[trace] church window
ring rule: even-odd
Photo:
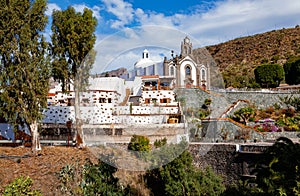
[[[206,80],[206,74],[204,69],[202,69],[201,73],[202,71],[201,76],[202,80]]]
[[[175,76],[175,67],[174,66],[170,66],[170,74],[171,76]]]
[[[190,76],[191,74],[191,67],[189,66],[187,66],[185,72],[186,70],[186,76]]]

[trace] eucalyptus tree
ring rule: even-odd
[[[73,7],[69,7],[65,10],[60,11],[55,9],[52,14],[53,21],[52,24],[52,31],[53,33],[51,37],[52,43],[51,52],[52,50],[52,73],[55,80],[62,83],[63,91],[70,91],[70,85],[73,85],[75,90],[75,103],[76,127],[77,133],[76,135],[77,145],[79,145],[83,142],[82,121],[80,117],[79,100],[79,92],[88,85],[89,72],[95,59],[95,52],[93,49],[96,39],[94,32],[97,24],[97,20],[93,15],[92,11],[86,8],[82,12],[76,12]]]
[[[46,0],[7,0],[5,1],[0,1],[0,70],[0,115],[17,130],[20,125],[26,125],[30,130],[32,137],[32,146],[34,151],[40,149],[38,128],[38,124],[42,117],[42,111],[47,105],[47,97],[49,82],[50,71],[49,66],[49,59],[47,54],[48,44],[44,38],[43,32],[48,21],[47,17],[45,13],[47,6]]]

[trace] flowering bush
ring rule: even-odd
[[[256,129],[261,132],[276,132],[278,131],[278,127],[276,125],[266,122],[265,122],[261,124],[257,126],[256,125]]]

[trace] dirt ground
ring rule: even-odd
[[[68,164],[74,163],[77,161],[82,164],[88,159],[95,163],[97,162],[96,157],[87,149],[80,149],[73,147],[43,147],[41,152],[37,155],[33,155],[31,152],[31,148],[27,147],[0,147],[0,194],[3,190],[4,186],[10,183],[16,178],[20,176],[29,177],[34,180],[33,185],[33,189],[38,189],[42,191],[43,195],[60,195],[58,188],[59,184],[58,173],[62,167]]]

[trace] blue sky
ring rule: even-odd
[[[181,40],[186,34],[193,39],[194,47],[200,47],[215,44],[239,37],[251,35],[277,29],[293,27],[300,23],[300,1],[290,0],[206,0],[160,0],[87,0],[83,1],[77,0],[49,0],[47,15],[51,16],[52,9],[62,10],[72,5],[77,11],[82,11],[85,6],[93,10],[94,15],[98,20],[98,24],[96,33],[97,37],[97,43],[107,47],[107,39],[112,48],[111,55],[109,51],[105,52],[110,55],[106,63],[111,62],[113,58],[112,55],[126,54],[126,49],[119,43],[127,43],[120,39],[125,37],[135,43],[137,39],[144,40],[146,46],[155,44],[156,48],[161,43],[161,47],[167,50],[171,48],[179,49]],[[149,25],[158,27],[151,33],[137,30],[134,28],[144,27]],[[132,47],[136,48],[143,47],[142,42],[139,46],[122,44],[128,48]],[[169,34],[168,27],[179,32]],[[136,58],[141,57],[138,53]],[[111,44],[115,41],[115,46]],[[156,54],[152,57],[158,57]],[[131,55],[131,59],[135,58]],[[51,33],[48,28],[48,33]],[[146,38],[145,34],[149,35]],[[118,46],[121,49],[117,50]],[[156,53],[161,55],[161,52]]]

